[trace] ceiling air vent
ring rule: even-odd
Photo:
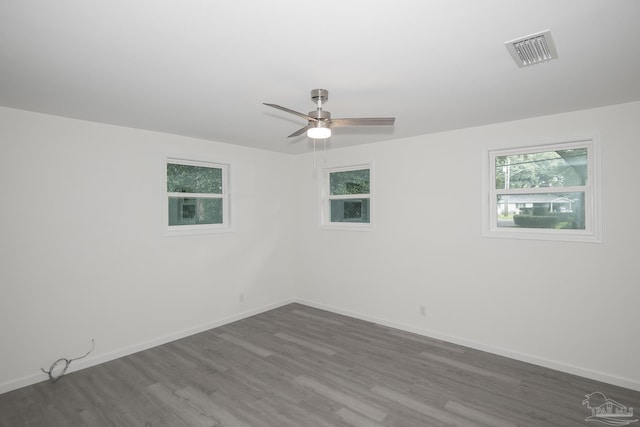
[[[539,33],[534,34],[514,40],[506,42],[505,45],[519,67],[531,66],[543,62],[558,58],[556,48],[550,30],[546,30]]]

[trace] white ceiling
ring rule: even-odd
[[[305,113],[314,109],[309,92],[316,87],[330,90],[327,109],[335,117],[397,117],[394,128],[368,127],[335,129],[329,147],[338,147],[399,138],[485,124],[640,100],[640,0],[538,0],[529,2],[509,0],[334,0],[312,1],[288,0],[104,0],[1,0],[0,5],[0,105],[82,119],[177,134],[295,154],[311,150],[311,142],[304,136],[287,140],[289,134],[307,124],[304,119],[262,105],[267,101]],[[559,59],[527,68],[518,68],[505,47],[504,42],[550,28],[558,49]]]

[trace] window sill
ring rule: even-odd
[[[180,228],[164,228],[163,233],[163,237],[171,237],[190,236],[201,235],[216,234],[232,232],[231,227],[225,225],[225,226],[214,227],[184,226],[177,226]]]
[[[519,228],[511,230],[495,228],[495,229],[486,230],[482,235],[487,238],[498,238],[515,239],[536,240],[555,241],[578,242],[602,243],[601,236],[591,231],[579,230],[527,229]]]
[[[323,224],[319,227],[324,230],[345,231],[372,232],[374,229],[373,224],[342,223],[331,223],[329,224]]]

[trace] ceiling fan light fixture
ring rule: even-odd
[[[331,129],[328,127],[310,127],[307,131],[307,136],[312,139],[326,139],[330,137],[331,135]]]

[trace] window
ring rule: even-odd
[[[599,241],[600,217],[597,213],[599,204],[596,167],[597,147],[595,139],[502,150],[489,151],[489,179],[488,226],[484,233],[489,236],[561,240]]]
[[[171,158],[166,159],[166,169],[165,224],[166,234],[173,235],[206,233],[227,229],[229,225],[227,179],[228,165],[199,161]]]
[[[363,165],[325,169],[323,183],[323,206],[322,225],[346,229],[371,229],[372,219],[371,180],[371,164]]]

